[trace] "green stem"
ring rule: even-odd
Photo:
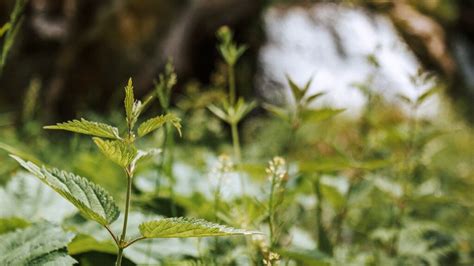
[[[119,242],[119,248],[116,262],[116,266],[120,266],[121,264],[123,253],[124,245],[126,244],[125,237],[126,239],[126,234],[128,221],[128,217],[130,205],[131,198],[132,182],[132,174],[130,170],[131,169],[126,169],[127,177],[127,190],[125,206],[124,220],[123,224],[122,233]]]
[[[269,213],[269,231],[270,245],[270,249],[273,249],[275,243],[274,242],[274,202],[273,204],[274,196],[274,192],[276,184],[276,177],[274,176],[272,176],[271,188],[270,192],[269,201],[269,207],[268,205]]]
[[[116,261],[115,266],[121,266],[123,253],[123,248],[119,247],[118,250],[117,260]]]
[[[235,77],[234,66],[229,64],[228,67],[228,81],[229,91],[230,105],[233,106],[234,106],[236,98],[235,83]]]
[[[232,137],[234,153],[234,156],[238,164],[240,162],[241,158],[241,154],[239,137],[237,125],[236,123],[232,123],[231,125]]]

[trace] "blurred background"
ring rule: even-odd
[[[189,83],[208,85],[215,81],[212,74],[219,68],[215,32],[220,25],[228,25],[235,30],[237,41],[247,44],[249,48],[237,70],[241,94],[245,96],[268,97],[272,90],[281,90],[285,85],[285,74],[300,82],[314,77],[313,87],[331,91],[326,100],[339,106],[350,104],[357,109],[364,103],[358,91],[349,88],[352,83],[363,81],[374,68],[367,58],[377,59],[379,67],[373,79],[388,98],[401,91],[414,94],[407,78],[422,67],[437,74],[447,85],[447,94],[467,119],[472,120],[472,103],[474,99],[474,57],[473,53],[474,33],[474,2],[467,0],[427,0],[309,1],[197,0],[159,1],[108,0],[104,1],[82,0],[31,0],[26,4],[22,23],[1,77],[1,111],[17,113],[28,88],[33,80],[39,84],[38,102],[46,119],[69,119],[89,108],[102,113],[119,105],[122,85],[130,76],[134,78],[139,95],[145,95],[169,58],[173,59],[179,79],[180,92]],[[0,2],[0,21],[7,21],[15,1],[5,0]]]
[[[124,87],[131,76],[137,100],[154,96],[140,119],[171,111],[182,119],[183,133],[182,138],[170,127],[164,127],[137,142],[141,148],[161,148],[165,154],[144,160],[133,180],[132,224],[150,217],[198,217],[240,228],[257,229],[269,235],[268,201],[271,197],[269,177],[265,169],[273,156],[283,156],[288,175],[277,192],[280,200],[274,214],[278,222],[276,238],[186,239],[171,239],[140,243],[126,250],[124,265],[276,265],[277,261],[293,265],[474,265],[474,0],[342,0],[338,1],[272,0],[0,0],[0,207],[0,235],[46,220],[61,225],[77,235],[68,245],[68,253],[83,265],[112,265],[117,251],[107,235],[81,217],[73,207],[20,168],[7,154],[12,153],[32,161],[72,171],[104,187],[122,207],[124,202],[124,177],[122,171],[100,153],[88,137],[44,130],[43,126],[81,117],[114,125],[122,132],[126,127],[123,108]],[[215,33],[225,24],[234,32],[232,44],[245,45],[246,50],[235,65],[236,92],[247,104],[237,127],[242,157],[236,152],[233,132],[217,107],[228,95],[229,68],[219,50],[224,43]],[[171,83],[168,93],[170,103],[160,97],[160,85]]]

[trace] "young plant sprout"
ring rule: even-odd
[[[136,168],[141,159],[156,153],[157,149],[141,150],[136,145],[136,140],[142,138],[167,124],[172,124],[181,135],[180,118],[171,113],[160,115],[145,121],[136,128],[136,124],[144,106],[141,101],[135,100],[131,78],[125,88],[125,98],[124,102],[127,127],[124,134],[120,134],[118,128],[113,126],[83,119],[70,121],[51,126],[46,126],[45,129],[63,130],[92,136],[92,140],[107,158],[121,167],[125,173],[127,185],[122,231],[118,234],[110,229],[110,225],[119,217],[120,212],[118,207],[107,191],[83,177],[62,170],[37,165],[31,161],[27,161],[15,155],[11,155],[18,163],[75,206],[85,218],[95,221],[104,227],[112,237],[117,247],[117,254],[116,265],[121,265],[124,250],[131,245],[138,241],[155,238],[180,238],[258,234],[258,232],[232,228],[198,219],[181,217],[167,218],[144,222],[140,224],[139,229],[141,236],[130,238],[127,234],[127,227],[132,193],[132,183]]]
[[[304,123],[315,123],[332,117],[344,111],[344,109],[338,109],[326,108],[314,109],[310,108],[311,104],[325,94],[325,92],[320,92],[313,94],[308,93],[312,83],[312,79],[308,80],[302,87],[297,85],[291,78],[287,76],[287,81],[290,88],[291,89],[292,101],[287,101],[283,107],[267,103],[263,104],[263,107],[268,111],[286,123],[289,127],[288,142],[286,148],[287,154],[293,144],[293,141],[297,132]]]
[[[235,160],[240,163],[241,157],[241,150],[238,129],[239,122],[250,112],[256,107],[256,103],[253,101],[248,103],[242,98],[236,99],[235,69],[235,65],[240,57],[242,56],[246,49],[246,46],[238,45],[233,41],[233,33],[226,25],[218,29],[217,36],[220,42],[218,48],[221,55],[227,65],[228,75],[228,88],[229,86],[228,99],[223,100],[220,106],[212,104],[208,106],[208,109],[215,115],[230,125],[231,129],[233,147]]]

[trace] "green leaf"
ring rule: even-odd
[[[134,160],[137,155],[137,150],[131,145],[129,145],[123,141],[119,140],[104,140],[100,138],[94,137],[93,139],[94,143],[98,146],[101,152],[109,159],[123,168],[127,168]]]
[[[112,198],[105,190],[82,177],[63,171],[56,169],[48,169],[45,167],[40,167],[31,162],[28,162],[14,155],[9,155],[22,165],[27,170],[33,174],[51,188],[78,208],[85,217],[95,221],[104,226],[112,223],[119,217],[119,210]]]
[[[5,234],[0,236],[0,265],[72,265],[77,262],[67,254],[66,246],[73,238],[74,234],[65,232],[59,227],[46,223],[41,223],[24,229]]]
[[[230,120],[226,112],[221,108],[213,104],[211,104],[207,106],[208,110],[210,111],[216,116],[222,120],[229,123]]]
[[[4,24],[1,28],[0,26],[0,37],[1,37],[11,28],[11,24],[9,23]]]
[[[92,251],[96,251],[104,253],[116,254],[116,247],[114,242],[110,240],[106,240],[100,241],[97,240],[93,237],[85,234],[81,234],[76,236],[73,240],[68,246],[68,253],[71,255],[75,255]]]
[[[433,95],[438,92],[438,88],[439,87],[435,86],[430,89],[429,89],[419,96],[416,101],[416,104],[419,105],[423,103]]]
[[[201,219],[178,217],[180,218],[166,218],[142,223],[139,227],[140,233],[147,238],[177,238],[200,237],[220,236],[243,235],[261,234],[256,231],[249,231],[241,229],[237,229],[213,223]]]
[[[314,123],[329,119],[338,114],[344,111],[345,111],[345,109],[341,109],[323,108],[324,109],[312,110],[307,110],[302,113],[303,119],[307,121],[307,122]]]
[[[127,122],[131,129],[134,126],[131,126],[133,121],[136,121],[137,117],[135,116],[133,111],[135,102],[134,94],[133,89],[133,85],[132,78],[129,78],[127,86],[125,88],[125,95],[124,104],[126,115]]]
[[[321,182],[320,186],[321,192],[323,196],[323,198],[329,202],[334,209],[338,210],[343,209],[341,208],[345,206],[346,200],[346,199],[337,188],[331,185],[327,184],[322,184]]]
[[[270,104],[265,103],[264,105],[263,103],[263,108],[265,109],[274,115],[287,122],[290,122],[290,115],[289,115],[287,110],[278,106]]]
[[[0,218],[0,235],[8,232],[13,231],[20,228],[24,228],[28,226],[29,224],[28,222],[23,219],[16,217],[11,217],[7,218]]]
[[[293,97],[295,98],[296,102],[298,102],[304,97],[304,93],[303,89],[302,89],[288,76],[287,75],[287,79],[288,85],[289,85],[292,92]]]
[[[81,120],[74,120],[62,123],[57,123],[59,124],[44,127],[45,129],[62,130],[89,135],[100,137],[115,139],[121,139],[118,132],[118,129],[109,125],[101,123],[88,121],[82,118]]]
[[[139,126],[138,131],[138,137],[142,137],[155,130],[161,127],[166,123],[171,123],[177,130],[180,136],[181,136],[181,125],[180,123],[181,119],[175,115],[171,113],[169,113],[165,115],[161,115],[154,118],[152,118],[144,122]]]
[[[322,96],[326,94],[325,92],[321,92],[311,95],[307,98],[306,97],[305,104],[307,105],[311,103]]]

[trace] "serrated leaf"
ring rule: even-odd
[[[79,209],[83,216],[95,221],[104,226],[112,223],[119,217],[119,210],[112,198],[105,190],[82,177],[63,171],[56,169],[48,169],[45,167],[40,167],[31,162],[28,162],[14,155],[9,155],[27,170],[30,172]]]
[[[98,146],[101,152],[109,159],[123,168],[127,168],[134,160],[137,155],[137,150],[132,146],[127,144],[122,141],[118,140],[104,140],[100,138],[94,137],[93,139],[94,143]]]
[[[138,131],[138,137],[142,137],[155,130],[161,127],[166,123],[171,123],[177,130],[180,136],[181,136],[181,125],[180,123],[181,119],[175,115],[171,113],[169,113],[165,115],[161,115],[154,118],[152,118],[144,122],[139,126]]]
[[[127,122],[130,126],[131,125],[134,119],[136,122],[136,117],[134,117],[133,112],[133,108],[135,101],[133,89],[133,85],[132,78],[129,78],[127,86],[125,88],[125,95],[124,104],[126,115]]]
[[[81,120],[74,120],[62,123],[57,123],[59,124],[44,127],[45,129],[62,130],[89,135],[100,137],[115,139],[121,139],[118,132],[118,128],[103,123],[95,122],[88,121],[82,118]]]
[[[77,262],[67,254],[66,246],[73,238],[74,234],[64,232],[60,227],[45,223],[41,223],[24,229],[5,234],[0,236],[0,265],[72,265]]]
[[[222,225],[209,222],[201,219],[180,217],[178,218],[166,218],[142,223],[139,227],[140,233],[147,238],[178,238],[201,237],[220,236],[243,235],[261,234],[259,232],[233,228]]]

